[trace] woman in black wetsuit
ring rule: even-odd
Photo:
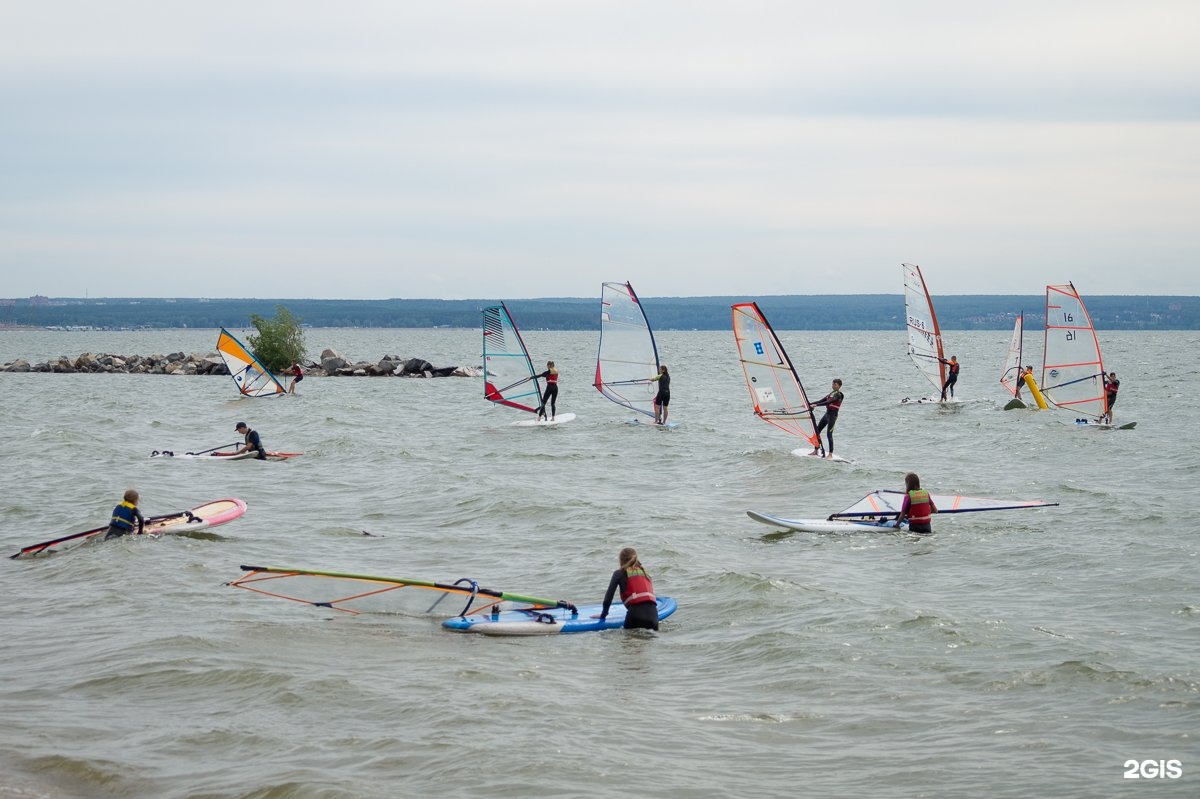
[[[626,547],[619,551],[619,568],[613,572],[604,599],[602,610],[598,618],[602,620],[606,618],[615,594],[619,588],[621,600],[626,605],[625,629],[640,628],[658,630],[659,626],[657,602],[650,577],[642,565],[634,548]]]
[[[541,404],[538,410],[537,419],[546,419],[546,405],[550,405],[549,421],[554,421],[556,410],[556,401],[558,394],[558,372],[553,361],[547,361],[547,370],[534,376],[537,378],[545,378],[547,382],[545,390],[541,398]]]
[[[659,374],[650,379],[658,382],[658,390],[653,402],[655,413],[655,424],[665,425],[667,421],[670,398],[670,376],[667,365],[660,365]]]

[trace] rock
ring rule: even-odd
[[[321,368],[327,373],[334,373],[347,366],[348,362],[341,354],[331,349],[327,348],[321,353]]]
[[[31,369],[29,362],[23,359],[18,359],[5,366],[4,371],[11,372],[29,372]]]

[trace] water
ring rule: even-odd
[[[729,333],[661,333],[658,346],[673,375],[672,431],[624,425],[625,414],[592,389],[595,334],[527,331],[529,349],[562,369],[561,409],[580,418],[556,429],[510,428],[518,413],[484,403],[479,379],[308,378],[296,399],[236,400],[227,377],[2,374],[3,551],[101,523],[126,486],[138,487],[148,516],[231,495],[248,501],[246,516],[203,537],[124,540],[36,561],[4,561],[4,654],[0,667],[0,796],[338,799],[407,796],[610,797],[622,791],[656,797],[899,796],[1196,796],[1200,770],[1200,611],[1197,528],[1191,506],[1200,464],[1186,410],[1200,387],[1196,333],[1102,333],[1107,365],[1123,379],[1117,421],[1138,420],[1136,431],[1076,430],[1066,413],[1005,412],[998,374],[1009,332],[946,334],[964,365],[955,409],[896,404],[923,391],[899,333],[795,332],[781,335],[814,396],[842,376],[846,393],[836,449],[855,463],[836,465],[794,458],[794,442],[752,417]],[[598,601],[623,545],[637,546],[660,591],[681,604],[659,634],[615,632],[537,639],[494,639],[446,632],[428,618],[344,616],[226,588],[243,564],[309,567],[449,580],[470,576],[493,588]],[[935,536],[785,534],[746,518],[746,508],[792,516],[825,516],[878,487],[898,488],[911,469],[934,491],[1055,500],[1061,508],[935,518]],[[62,333],[0,332],[0,362],[104,351],[125,354],[211,351],[216,332]],[[357,361],[395,354],[446,364],[480,364],[477,330],[311,330],[311,348],[335,347]],[[233,441],[240,419],[260,430],[267,447],[307,453],[280,464],[148,460],[151,449],[195,450]],[[1125,779],[1126,760],[1180,760],[1182,777]]]

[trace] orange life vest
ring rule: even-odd
[[[914,524],[930,524],[932,515],[932,508],[929,491],[922,489],[916,489],[908,492],[910,505],[908,515],[909,523]]]
[[[654,603],[656,600],[651,579],[644,570],[634,568],[626,570],[626,585],[621,592],[622,603],[628,607],[637,604],[649,602]]]

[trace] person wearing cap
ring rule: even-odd
[[[245,422],[241,421],[235,426],[235,430],[245,436],[245,444],[233,454],[236,455],[255,450],[257,459],[266,459],[266,453],[261,441],[259,433],[249,428]]]

